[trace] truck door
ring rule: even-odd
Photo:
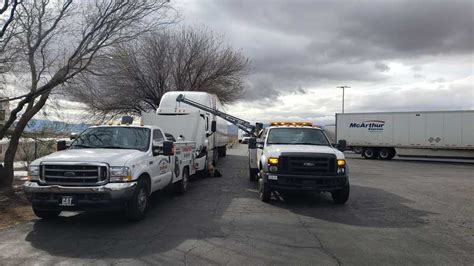
[[[259,163],[261,159],[262,153],[263,155],[263,150],[264,150],[262,145],[266,142],[267,130],[264,130],[261,134],[257,140],[258,142],[264,143],[262,144],[257,144],[257,162]]]
[[[173,165],[174,161],[174,157],[172,156],[157,155],[152,158],[153,163],[150,163],[153,177],[152,183],[153,190],[161,189],[166,186],[171,182]],[[153,132],[153,146],[163,146],[164,136],[161,130],[155,129]]]

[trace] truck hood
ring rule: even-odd
[[[338,159],[344,159],[344,154],[338,150],[332,147],[327,146],[307,145],[281,145],[275,144],[273,145],[269,145],[265,147],[265,153],[267,157],[279,157],[283,153],[304,153],[335,154]]]
[[[123,166],[131,159],[135,159],[141,157],[147,153],[136,150],[120,149],[70,149],[62,151],[56,152],[38,159],[31,163],[36,166],[42,162],[100,162],[107,163],[112,166]]]

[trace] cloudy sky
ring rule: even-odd
[[[335,87],[342,85],[351,86],[346,91],[346,112],[373,111],[445,110],[474,109],[474,1],[438,0],[373,0],[369,1],[305,0],[175,0],[186,24],[206,27],[224,36],[231,46],[241,51],[252,60],[251,74],[247,77],[247,87],[244,99],[228,107],[228,111],[235,115],[255,121],[267,121],[283,119],[308,120],[321,124],[331,123],[334,119],[334,112],[341,112],[342,90]]]

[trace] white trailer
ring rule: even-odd
[[[178,92],[169,92],[164,94],[156,113],[142,113],[142,124],[159,126],[167,133],[171,134],[177,138],[183,138],[184,140],[196,142],[195,166],[197,171],[206,171],[209,163],[216,165],[218,158],[226,156],[226,150],[228,142],[228,126],[226,121],[213,114],[185,104],[181,104],[176,101],[177,97],[182,94],[187,98],[213,109],[222,110],[223,108],[217,96],[209,93],[201,92],[180,91]]]
[[[453,158],[474,159],[474,110],[465,111],[442,111],[420,112],[391,112],[369,113],[352,113],[336,114],[336,140],[347,140],[347,146],[355,151],[360,151],[363,157],[369,159],[392,159],[395,155],[409,157]]]

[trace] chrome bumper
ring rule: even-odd
[[[104,185],[87,187],[76,187],[56,185],[41,185],[36,182],[31,182],[27,181],[23,186],[24,191],[28,198],[32,198],[33,194],[37,193],[78,194],[86,194],[93,193],[108,194],[111,200],[120,199],[126,199],[132,197],[136,186],[137,186],[137,182],[119,183],[109,183]]]

